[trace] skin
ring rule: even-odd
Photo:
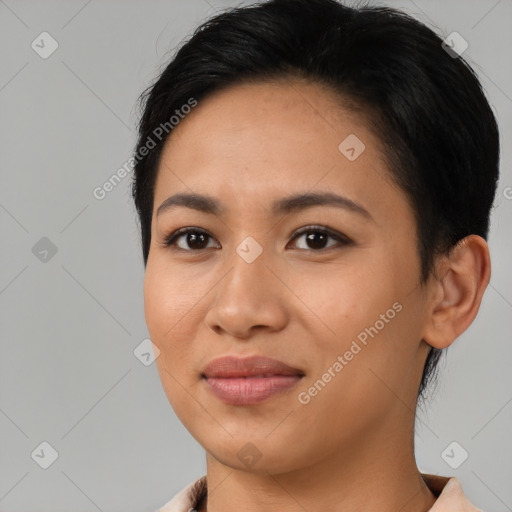
[[[414,215],[405,193],[393,183],[379,141],[361,114],[348,111],[333,92],[313,82],[281,80],[270,83],[239,84],[205,98],[176,126],[163,151],[155,187],[152,238],[144,282],[145,314],[151,339],[161,352],[156,361],[163,387],[177,416],[207,453],[208,510],[214,512],[269,510],[292,511],[428,511],[436,500],[418,473],[414,455],[414,426],[417,392],[429,345],[445,349],[469,326],[476,314],[491,271],[487,243],[475,234],[468,237],[448,255],[437,258],[435,271],[426,284],[421,285]],[[242,356],[259,354],[275,358],[303,371],[305,375],[297,386],[254,406],[234,406],[223,403],[208,390],[200,374],[209,361],[226,354]],[[298,394],[308,390],[367,327],[373,326],[397,302],[403,307],[308,404],[299,403]],[[369,211],[370,218],[336,206],[317,206],[277,216],[270,213],[271,202],[294,193],[329,191],[349,198]],[[217,199],[227,211],[216,216],[180,206],[156,215],[157,208],[166,198],[179,192],[207,194]],[[328,237],[322,250],[308,244],[305,235],[292,239],[298,228],[319,224],[352,240],[348,246]],[[181,249],[163,246],[166,235],[188,225],[209,233],[202,251],[187,242],[186,234],[177,241]],[[355,161],[349,161],[337,147],[351,133],[365,143],[365,149]],[[250,265],[236,253],[237,246],[249,235],[264,249]],[[236,454],[249,442],[262,456],[250,467]]]

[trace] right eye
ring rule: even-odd
[[[209,238],[213,238],[207,232],[197,228],[191,227],[187,227],[176,230],[164,238],[164,247],[170,247],[189,252],[194,252],[210,248],[206,245]],[[183,243],[181,244],[176,242],[182,241],[183,238]]]

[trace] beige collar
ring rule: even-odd
[[[457,478],[453,477],[445,477],[428,474],[422,474],[424,481],[437,499],[433,506],[428,512],[482,512],[481,510],[472,505],[464,494],[461,486]],[[191,483],[174,496],[175,497],[156,512],[188,512],[196,507],[201,499],[205,496],[207,489],[206,475]]]

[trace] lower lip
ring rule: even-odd
[[[276,375],[271,377],[211,378],[206,378],[205,380],[210,390],[220,399],[226,403],[232,405],[251,405],[259,403],[269,398],[292,388],[300,381],[302,377],[298,375],[284,376],[286,375]]]

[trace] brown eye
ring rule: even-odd
[[[349,239],[343,235],[337,234],[325,229],[312,227],[311,226],[301,230],[293,237],[292,241],[303,238],[304,242],[303,247],[298,247],[300,249],[316,251],[320,251],[331,248],[337,244],[342,245],[347,245],[351,243]],[[327,246],[327,244],[329,239],[336,241]]]
[[[164,244],[167,247],[175,246],[176,248],[187,251],[199,251],[208,248],[208,240],[212,238],[209,234],[196,228],[184,228],[174,232],[168,237],[165,239]]]
[[[337,245],[340,246],[348,245],[353,242],[345,236],[320,227],[309,226],[302,229],[292,237],[292,242],[299,239],[303,238],[304,242],[299,249],[319,252],[328,249]],[[190,252],[195,252],[214,247],[221,248],[215,245],[209,245],[209,242],[214,240],[212,236],[205,231],[198,228],[190,227],[186,227],[175,231],[165,238],[163,246],[167,247],[171,247],[175,249]],[[329,239],[335,242],[329,244]]]

